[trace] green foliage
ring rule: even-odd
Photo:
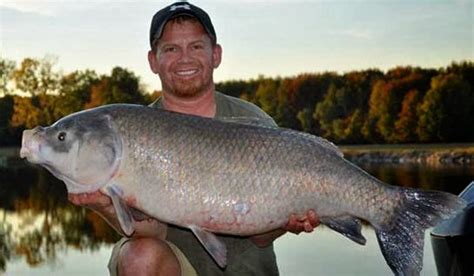
[[[140,86],[138,77],[136,77],[134,73],[120,67],[114,67],[110,76],[102,76],[98,82],[91,86],[90,99],[85,105],[86,108],[90,108],[106,104],[117,103],[127,103],[146,104],[146,98]]]
[[[304,109],[298,112],[297,117],[303,131],[306,132],[311,132],[314,127],[315,122],[313,119],[312,113],[314,112],[308,108],[304,108]]]
[[[277,91],[279,84],[279,80],[265,79],[263,77],[259,79],[259,84],[256,90],[255,96],[255,100],[256,104],[260,106],[265,112],[272,116],[276,115],[278,108],[278,98]]]
[[[10,94],[11,92],[8,86],[9,83],[12,77],[12,74],[16,66],[15,62],[8,60],[4,59],[0,57],[0,97],[3,96]]]
[[[259,80],[250,80],[246,81],[242,80],[230,80],[232,81],[227,81],[216,84],[216,90],[218,91],[225,92],[225,94],[239,98],[244,98],[247,100],[254,102],[254,95],[257,88],[259,84]],[[263,80],[263,77],[259,78]]]
[[[334,141],[343,143],[364,142],[363,130],[365,117],[368,109],[368,100],[370,96],[370,90],[374,82],[382,78],[383,74],[379,71],[375,70],[369,70],[360,72],[351,72],[344,75],[341,83],[337,86],[334,84],[329,87],[322,101],[315,105],[314,119],[318,122],[321,127],[322,135]]]
[[[69,74],[62,76],[60,81],[61,87],[59,94],[59,99],[55,107],[55,113],[56,117],[62,117],[68,114],[82,110],[90,100],[92,87],[99,82],[99,78],[95,72],[90,70],[84,71],[75,71]]]
[[[417,131],[420,140],[424,142],[467,142],[473,141],[474,137],[473,123],[474,109],[474,93],[472,84],[460,76],[453,73],[439,75],[432,79],[431,89],[427,92],[419,109],[419,119]]]
[[[59,86],[59,74],[53,71],[54,61],[50,58],[45,58],[41,60],[37,60],[30,58],[25,58],[20,65],[20,68],[14,70],[12,74],[17,89],[22,92],[30,94],[31,96],[42,95],[57,93]]]

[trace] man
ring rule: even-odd
[[[213,118],[237,116],[256,117],[275,125],[272,119],[255,105],[216,92],[213,77],[213,70],[219,66],[221,61],[222,49],[216,41],[216,33],[209,17],[205,11],[187,2],[177,2],[157,12],[153,18],[150,31],[150,43],[151,49],[148,54],[148,58],[151,70],[160,77],[163,92],[161,98],[150,106],[178,112]],[[215,263],[189,230],[161,223],[151,217],[134,223],[136,231],[132,238],[124,238],[115,245],[109,266],[110,273],[120,275],[277,275],[278,271],[272,244],[274,240],[288,231],[298,233],[302,231],[311,232],[319,222],[314,212],[309,210],[308,214],[300,216],[292,215],[284,228],[252,237],[239,237],[223,236],[219,237],[228,247],[228,266],[223,270]],[[114,210],[108,197],[98,192],[92,194],[70,195],[71,202],[91,208],[102,215],[117,231],[121,232]]]

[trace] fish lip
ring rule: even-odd
[[[23,133],[22,138],[22,142],[20,150],[20,158],[25,158],[30,162],[34,163],[38,163],[39,154],[41,151],[41,134],[40,136],[36,127],[35,129],[29,130],[25,130]]]
[[[23,145],[20,150],[20,158],[22,158],[23,159],[28,157],[30,153],[28,149],[26,149]]]

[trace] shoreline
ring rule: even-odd
[[[340,147],[344,154],[345,158],[355,163],[387,163],[391,164],[412,163],[432,165],[441,165],[445,164],[456,165],[467,165],[474,164],[474,144],[409,144],[405,145],[401,144],[393,145],[352,145]]]

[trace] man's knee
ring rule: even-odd
[[[165,241],[149,238],[139,238],[137,239],[133,239],[124,244],[120,251],[118,262],[118,269],[119,275],[180,275],[180,268],[178,259]]]

